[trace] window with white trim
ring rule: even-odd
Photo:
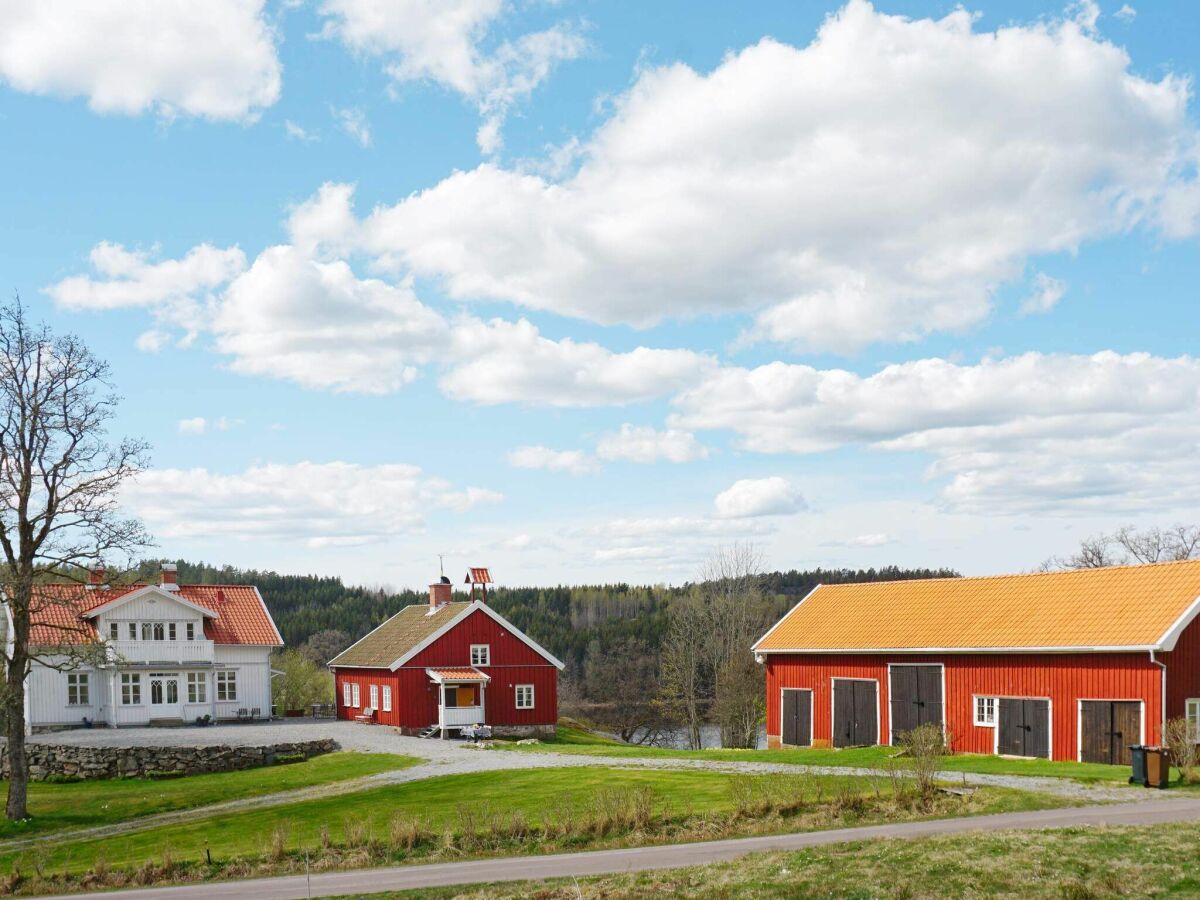
[[[372,709],[378,709],[378,685],[372,684],[369,688],[369,695],[370,699],[369,704]]]
[[[385,685],[382,688],[382,710],[386,712],[392,711],[392,690],[391,686]]]
[[[1185,715],[1188,722],[1191,727],[1195,739],[1200,741],[1200,698],[1192,698],[1185,701]]]
[[[146,622],[141,623],[141,640],[148,641],[153,639],[152,623]]]
[[[153,639],[156,641],[161,641],[165,640],[165,628],[164,623],[158,622],[153,624]]]
[[[534,709],[534,685],[530,684],[520,684],[515,687],[516,693],[516,700],[515,705],[516,709]]]
[[[236,701],[238,698],[237,675],[237,671],[220,671],[216,673],[216,701]]]
[[[67,680],[68,705],[90,705],[90,678],[88,673],[68,673]]]
[[[189,642],[195,639],[195,622],[187,622],[185,628],[186,638]]]
[[[141,678],[140,674],[134,673],[121,673],[121,699],[122,705],[141,705]]]
[[[352,706],[355,708],[360,708],[361,700],[360,685],[356,683],[351,684],[352,690]]]
[[[996,705],[997,701],[995,697],[985,696],[976,696],[974,699],[974,725],[979,726],[993,727],[996,723]]]
[[[343,698],[342,696],[343,703],[343,707],[349,708],[352,704],[351,699],[351,684],[348,682],[344,682],[342,687]]]
[[[176,623],[172,622],[168,624],[168,640],[173,641],[177,640],[177,627]]]
[[[470,657],[472,666],[490,666],[490,645],[486,644],[473,644],[470,648]]]
[[[132,622],[128,623],[128,639],[132,641],[137,640],[137,624]]]
[[[189,672],[187,675],[187,694],[189,703],[203,703],[207,702],[207,680],[206,673],[200,672]]]
[[[119,639],[119,623],[115,622],[110,622],[110,626],[109,631],[110,639],[115,641]]]

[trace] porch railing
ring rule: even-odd
[[[482,706],[458,707],[450,707],[440,706],[439,711],[439,724],[443,727],[460,727],[475,724],[482,724],[484,720],[484,711]]]

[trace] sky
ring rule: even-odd
[[[415,587],[473,565],[489,565],[501,584],[684,582],[719,545],[752,543],[770,568],[948,566],[970,575],[1029,570],[1100,530],[1200,521],[1200,357],[1200,128],[1194,82],[1200,67],[1200,6],[1190,2],[1063,2],[629,3],[561,0],[163,0],[153,3],[0,0],[0,274],[38,318],[81,336],[108,362],[122,402],[113,433],[149,440],[153,464],[121,497],[157,539],[155,554],[287,572],[341,575],[348,583]]]

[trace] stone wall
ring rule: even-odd
[[[302,754],[307,758],[340,749],[334,739],[253,746],[215,745],[211,746],[113,747],[34,743],[26,744],[31,780],[39,781],[51,776],[68,776],[83,779],[98,779],[124,777],[142,777],[149,773],[178,772],[188,775],[249,769],[273,764],[277,756]],[[0,768],[0,774],[6,779],[10,773],[6,756]]]
[[[492,726],[493,736],[511,738],[533,738],[546,739],[556,737],[556,725],[550,725],[500,725]]]

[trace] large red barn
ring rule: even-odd
[[[448,580],[430,585],[430,603],[407,606],[329,662],[335,676],[337,717],[395,726],[407,733],[448,734],[473,725],[491,725],[493,734],[507,736],[553,736],[557,720],[557,677],[564,664],[488,606],[486,593],[487,569],[472,569],[472,600],[455,602]],[[483,584],[482,596],[475,597],[475,584]]]
[[[845,746],[894,743],[909,728],[928,722],[942,724],[954,751],[1127,764],[1130,744],[1161,742],[1165,720],[1185,716],[1200,726],[1200,626],[1194,622],[1200,607],[1200,560],[1146,565],[980,578],[958,578],[818,586],[755,644],[753,650],[766,665],[768,746]]]

